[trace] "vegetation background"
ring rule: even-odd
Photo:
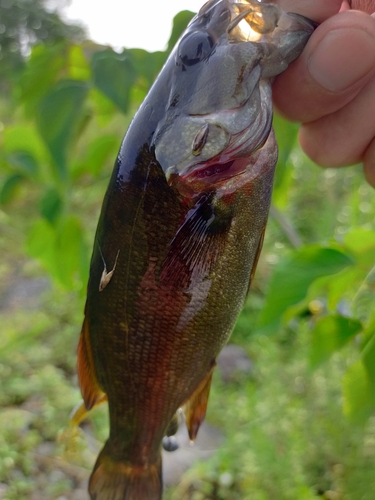
[[[150,53],[140,49],[124,50],[120,53],[86,40],[82,28],[64,25],[57,13],[46,10],[44,0],[1,0],[0,5],[0,308],[0,500],[49,499],[86,499],[85,486],[96,453],[108,431],[105,406],[94,411],[84,425],[85,432],[68,430],[69,413],[80,400],[75,371],[77,341],[82,317],[91,246],[102,199],[121,139],[130,121],[192,13],[185,11],[176,16],[167,51]],[[251,363],[250,373],[234,372],[229,380],[218,372],[214,379],[207,420],[223,432],[223,444],[209,459],[198,461],[164,497],[171,500],[315,500],[369,500],[375,497],[375,237],[375,198],[373,190],[364,182],[360,168],[321,171],[303,156],[296,142],[297,127],[274,118],[280,149],[272,209],[263,253],[249,299],[230,340],[242,348]]]

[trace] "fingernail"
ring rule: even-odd
[[[367,74],[374,71],[375,67],[375,39],[366,32],[360,29],[352,28],[344,28],[331,31],[320,41],[310,57],[308,64],[309,71],[312,76],[321,86],[330,91],[335,92],[340,92],[350,87]]]

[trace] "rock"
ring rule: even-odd
[[[253,371],[253,364],[244,349],[234,344],[227,344],[217,358],[217,366],[224,382],[227,383],[232,382],[237,380],[239,375],[246,374],[250,375]]]

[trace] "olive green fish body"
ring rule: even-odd
[[[109,407],[110,436],[97,460],[89,485],[90,497],[97,500],[159,500],[161,496],[161,443],[177,410],[183,407],[190,438],[194,439],[204,418],[215,359],[228,339],[246,297],[260,251],[269,208],[277,148],[271,127],[272,113],[270,78],[283,70],[302,48],[314,27],[301,16],[283,14],[278,7],[249,0],[244,5],[220,0],[209,2],[194,19],[177,45],[129,128],[121,147],[103,205],[94,245],[83,327],[79,347],[78,371],[80,384],[87,410],[107,398]],[[245,41],[238,27],[243,18],[259,37],[256,41]]]

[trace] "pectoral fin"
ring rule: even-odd
[[[85,413],[95,406],[106,400],[106,396],[100,387],[95,373],[93,357],[90,345],[88,323],[85,317],[78,347],[78,376],[79,384],[84,401],[84,408],[83,406],[77,409],[73,417],[72,416],[73,421],[79,421],[83,420]]]
[[[190,440],[194,441],[197,435],[200,425],[202,424],[205,417],[207,406],[213,371],[216,364],[215,363],[209,372],[183,407]]]

